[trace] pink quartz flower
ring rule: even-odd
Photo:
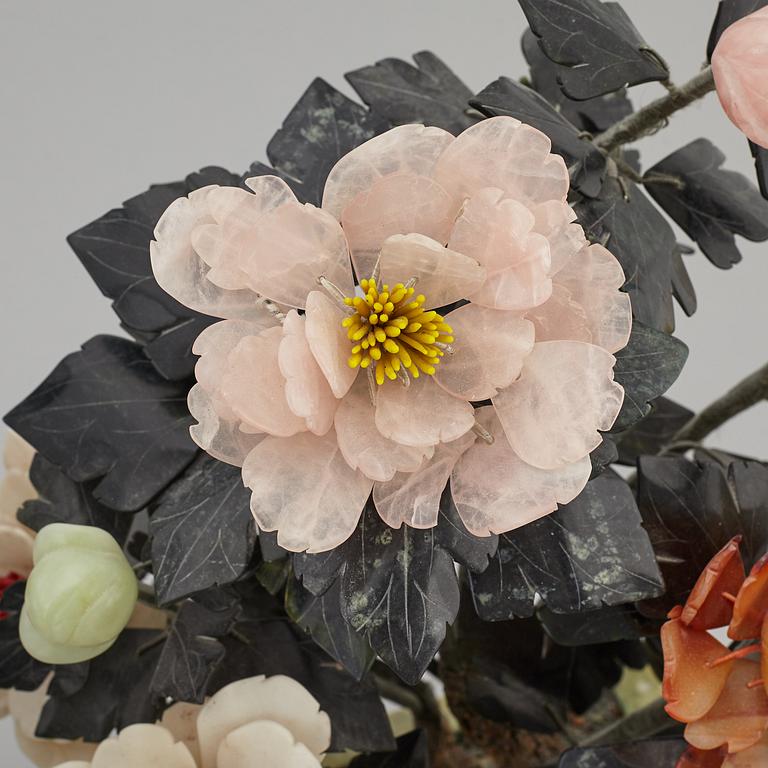
[[[547,514],[579,495],[591,473],[589,454],[617,418],[624,392],[613,379],[614,353],[628,341],[632,315],[620,265],[604,247],[588,243],[566,199],[570,183],[566,167],[544,134],[507,116],[483,120],[456,137],[439,128],[405,124],[376,137],[341,158],[328,175],[321,208],[300,204],[284,181],[271,175],[246,180],[246,189],[208,186],[174,202],[157,223],[151,259],[158,283],[184,305],[224,320],[206,328],[195,343],[197,383],[189,394],[193,437],[209,454],[241,467],[256,522],[288,550],[318,552],[336,547],[351,535],[371,494],[379,514],[391,526],[431,527],[437,524],[440,496],[449,478],[457,509],[469,531],[480,536],[505,532]]]
[[[768,149],[768,6],[739,20],[727,28],[721,36],[712,56],[712,69],[718,95],[724,110],[732,122],[753,142]]]

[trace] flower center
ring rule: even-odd
[[[364,296],[346,297],[343,302],[356,311],[342,322],[353,345],[348,363],[351,368],[374,369],[377,384],[382,385],[386,379],[395,380],[403,370],[417,379],[421,373],[432,376],[449,343],[453,342],[452,329],[435,310],[424,310],[425,296],[421,294],[414,297],[414,286],[399,283],[391,287],[385,283],[378,291],[376,279],[361,279],[360,287]]]

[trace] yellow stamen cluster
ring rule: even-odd
[[[422,373],[432,376],[444,353],[443,346],[453,342],[452,329],[437,312],[424,310],[425,296],[420,294],[414,297],[415,289],[399,283],[391,287],[385,283],[379,292],[375,279],[363,279],[359,284],[365,296],[346,297],[344,302],[356,312],[343,320],[343,325],[352,344],[352,353],[348,361],[350,368],[374,369],[377,384],[382,385],[386,379],[395,380],[402,368],[415,379]]]

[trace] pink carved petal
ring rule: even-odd
[[[216,402],[201,385],[197,384],[191,388],[187,399],[189,411],[198,423],[190,427],[190,434],[195,443],[212,456],[227,463],[241,467],[246,456],[264,437],[262,433],[248,434],[239,429],[239,419],[228,419],[221,415]]]
[[[340,220],[343,211],[356,196],[372,187],[376,181],[382,177],[397,173],[404,173],[420,176],[430,176],[436,160],[454,139],[451,134],[439,128],[410,124],[394,128],[365,142],[341,158],[331,170],[326,181],[322,204],[323,208]]]
[[[485,400],[496,395],[499,390],[510,385],[519,376],[525,358],[534,347],[534,327],[532,323],[511,313],[472,304],[467,304],[449,313],[445,318],[452,328],[455,339],[453,343],[454,353],[445,355],[436,370],[435,379],[439,385],[455,396],[471,401]]]
[[[613,380],[614,357],[603,349],[594,345],[570,341],[551,341],[536,344],[525,362],[520,379],[499,393],[492,401],[512,448],[526,463],[545,469],[566,465],[585,457],[602,442],[599,431],[608,431],[617,417],[624,398],[623,388]]]
[[[629,295],[618,290],[625,284],[625,277],[619,262],[609,251],[598,243],[584,248],[566,264],[554,279],[555,284],[562,285],[570,292],[572,300],[580,305],[586,314],[593,343],[604,348],[609,352],[615,352],[627,345],[631,329],[632,317]]]
[[[529,465],[512,450],[492,406],[485,406],[475,410],[475,417],[493,436],[494,442],[490,445],[478,438],[457,462],[451,477],[451,491],[458,511],[468,530],[475,535],[482,536],[509,531],[556,511],[557,505],[570,502],[583,490],[591,473],[591,463],[588,456],[575,462],[556,469],[546,470]]]
[[[278,531],[278,543],[290,551],[323,552],[342,544],[354,531],[374,483],[360,472],[350,469],[339,448],[335,432],[331,430],[321,438],[306,432],[284,439],[268,437],[251,452],[243,465],[243,480],[252,491],[251,510],[261,530]]]
[[[471,431],[453,441],[439,444],[436,448],[432,458],[424,462],[420,468],[410,473],[398,472],[390,481],[375,483],[373,491],[373,499],[379,515],[386,524],[394,528],[400,528],[403,523],[414,528],[426,529],[437,525],[441,497],[456,462],[475,440],[475,433]]]
[[[308,429],[318,435],[323,435],[331,428],[338,403],[324,375],[316,361],[307,342],[304,316],[299,316],[295,310],[291,310],[286,317],[283,326],[283,339],[279,347],[278,360],[280,369],[286,380],[285,389],[286,399],[289,406],[296,415],[305,419]]]
[[[552,289],[552,294],[546,302],[525,312],[525,317],[535,325],[535,335],[537,342],[547,341],[568,340],[592,343],[592,338],[587,313],[581,305],[574,301],[569,290],[555,282]]]
[[[577,217],[575,211],[565,202],[553,200],[535,206],[532,210],[535,220],[533,231],[546,237],[550,245],[551,264],[550,276],[557,274],[580,250],[589,244],[580,225],[575,222]]]
[[[374,408],[370,399],[367,377],[360,376],[349,392],[341,402],[335,416],[334,424],[340,449],[346,461],[352,469],[358,469],[367,477],[376,481],[392,480],[396,472],[414,472],[421,464],[424,458],[432,456],[434,449],[431,445],[412,447],[398,444],[383,437],[376,427],[374,417]]]
[[[667,703],[665,709],[670,716],[679,721],[689,723],[701,718],[713,707],[721,694],[731,670],[734,661],[712,664],[728,654],[728,649],[708,632],[691,629],[679,619],[679,610],[669,615],[675,617],[662,626],[661,635],[664,657],[663,695]]]
[[[501,116],[483,120],[466,130],[448,146],[435,165],[434,178],[450,192],[466,198],[487,187],[495,187],[503,190],[506,195],[528,205],[541,203],[550,200],[565,201],[569,188],[569,175],[563,158],[551,153],[551,142],[543,133],[511,117]]]
[[[202,225],[192,232],[192,243],[197,253],[211,268],[207,275],[207,279],[224,288],[236,289],[247,285],[247,277],[238,264],[238,249],[250,230],[254,228],[264,214],[286,203],[297,203],[294,194],[283,180],[275,176],[264,176],[248,179],[246,183],[252,192],[236,187],[219,187],[212,190],[208,197],[210,211],[216,223]],[[221,226],[226,221],[227,227]]]
[[[548,241],[542,236],[534,233],[527,236],[523,247],[525,255],[524,260],[509,268],[488,277],[480,289],[469,295],[471,301],[486,306],[504,310],[523,311],[542,304],[548,300],[552,292],[552,280],[548,277],[550,262]]]
[[[348,364],[352,346],[342,322],[347,315],[329,296],[320,291],[313,291],[307,296],[305,334],[310,348],[319,366],[326,378],[336,398],[342,398],[348,392],[358,373],[358,369],[350,368]]]
[[[766,64],[768,60],[768,9],[761,8],[730,25],[721,36],[713,54],[711,62],[717,93],[724,110],[732,122],[752,141],[764,148],[768,148],[768,87],[765,76]]]
[[[383,436],[403,445],[417,447],[455,440],[471,429],[474,423],[474,411],[469,403],[451,396],[437,385],[430,376],[423,375],[413,380],[408,388],[401,385],[399,381],[387,382],[378,388],[375,415],[376,426]]]
[[[14,468],[6,472],[0,481],[0,523],[18,524],[17,511],[25,501],[36,498],[38,494],[29,478],[28,470],[19,470]]]
[[[733,666],[722,692],[714,705],[699,719],[689,723],[685,730],[685,737],[688,742],[699,749],[714,749],[722,745],[727,745],[729,753],[738,752],[755,745],[763,736],[768,726],[768,697],[762,685],[749,687],[749,684],[760,678],[760,665],[754,661],[738,659],[733,662]]]
[[[413,277],[418,278],[417,290],[426,296],[426,307],[431,308],[444,306],[465,297],[480,287],[485,279],[485,270],[473,259],[461,253],[446,248],[436,241],[416,233],[405,235],[393,235],[384,242],[381,252],[381,278],[383,283],[394,284],[406,281]]]
[[[343,211],[341,219],[357,274],[360,279],[371,275],[383,243],[390,235],[416,233],[424,235],[442,244],[446,243],[460,206],[460,200],[453,198],[433,180],[427,177],[408,174],[393,174],[377,180],[370,188],[357,195]]]
[[[162,215],[154,230],[155,240],[149,245],[153,272],[158,283],[165,291],[187,307],[212,316],[231,318],[256,319],[265,311],[258,298],[244,283],[239,291],[224,289],[206,278],[210,268],[196,252],[192,242],[192,234],[199,226],[216,223],[210,211],[209,195],[219,187],[213,185],[193,191],[188,197],[175,200]]]
[[[257,336],[249,336],[242,339],[228,356],[228,366],[221,388],[221,393],[227,404],[237,416],[257,431],[281,437],[288,437],[306,429],[306,421],[293,413],[288,404],[285,392],[285,379],[280,370],[278,359],[278,350],[283,337],[281,327],[264,330]]]
[[[448,246],[474,259],[486,268],[487,275],[494,275],[530,259],[526,248],[526,241],[534,226],[535,219],[528,207],[513,199],[505,198],[502,189],[487,188],[481,190],[468,200],[450,235]]]
[[[3,450],[3,463],[6,470],[18,470],[28,475],[35,453],[34,448],[14,431],[8,430],[5,436],[5,440]]]
[[[247,276],[249,288],[274,301],[293,307],[305,308],[307,294],[316,288],[318,278],[323,276],[336,285],[348,296],[354,289],[346,239],[338,222],[326,212],[313,206],[287,203],[263,215],[254,229],[244,231],[236,240],[235,256],[237,265]],[[229,227],[226,219],[222,227],[226,231]]]
[[[200,357],[195,367],[195,376],[199,384],[211,394],[217,394],[220,390],[222,382],[228,368],[228,356],[242,339],[249,336],[257,336],[268,328],[279,327],[279,321],[266,311],[257,323],[239,320],[226,320],[210,325],[199,334],[193,345],[192,352]]]

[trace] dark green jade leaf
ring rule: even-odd
[[[573,501],[547,516],[500,536],[499,548],[489,567],[483,573],[470,575],[475,608],[482,619],[493,621],[532,616],[539,603],[557,613],[574,613],[619,605],[660,594],[663,588],[655,556],[629,486],[615,473],[608,471],[589,482],[583,492]]]
[[[633,742],[608,746],[574,748],[564,753],[557,768],[674,768],[679,758],[688,746],[682,738],[659,739]]]
[[[116,511],[100,503],[93,495],[93,490],[98,481],[79,483],[73,481],[56,466],[47,461],[41,454],[37,452],[30,469],[30,478],[39,495],[36,499],[26,501],[17,514],[18,520],[36,532],[50,523],[63,523],[94,526],[107,531],[122,545],[125,541],[133,522],[133,516],[124,512]]]
[[[201,453],[187,469],[152,505],[149,530],[152,538],[152,557],[157,597],[160,604],[170,603],[197,592],[232,582],[242,576],[251,562],[257,538],[256,527],[249,507],[250,493],[243,485],[240,469]]]
[[[735,535],[743,536],[741,550],[748,567],[768,549],[768,467],[757,461],[736,460],[726,469],[716,462],[708,460],[691,461],[683,456],[641,457],[638,463],[638,506],[658,559],[666,585],[666,593],[657,599],[641,602],[640,609],[646,616],[662,619],[672,607],[684,602],[698,577],[713,556]]]
[[[97,336],[84,344],[81,350],[65,357],[41,385],[5,417],[6,423],[29,442],[48,461],[58,466],[76,483],[96,481],[90,489],[95,500],[116,510],[137,511],[174,480],[196,455],[197,449],[187,432],[192,421],[186,406],[187,388],[185,384],[164,379],[136,343],[117,337]]]
[[[644,325],[636,321],[633,325],[629,341],[626,347],[616,353],[616,364],[614,368],[615,380],[624,387],[625,395],[621,411],[611,431],[620,432],[628,428],[650,414],[652,409],[652,402],[665,393],[678,377],[688,357],[688,348],[683,342],[676,338]]]
[[[584,100],[621,90],[624,86],[665,79],[670,75],[663,62],[652,52],[619,3],[596,0],[518,0],[544,52],[550,60],[559,65],[558,80],[565,94],[572,99]]]
[[[680,188],[668,183],[646,183],[645,187],[654,199],[701,249],[710,261],[720,268],[727,269],[740,261],[742,257],[735,241],[736,234],[754,242],[768,241],[768,202],[754,185],[742,174],[721,169],[726,156],[707,139],[702,138],[694,141],[665,158],[647,171],[646,178],[650,179],[653,174],[662,174],[680,179],[684,186]]]
[[[623,433],[617,436],[620,463],[633,466],[640,455],[654,455],[660,452],[662,448],[669,444],[673,437],[694,415],[692,411],[664,397],[660,397],[652,402],[652,409],[649,415]]]
[[[472,92],[434,53],[423,51],[412,55],[416,66],[397,58],[387,58],[376,63],[347,73],[345,77],[360,97],[371,109],[372,114],[393,126],[409,123],[421,123],[442,128],[454,134],[459,133],[477,121],[478,116],[468,107]]]

